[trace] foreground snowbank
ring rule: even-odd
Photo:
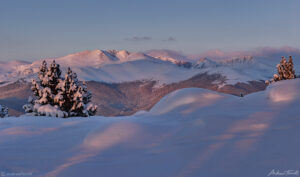
[[[185,89],[171,93],[163,99],[148,113],[140,113],[134,116],[128,117],[109,118],[99,117],[65,119],[41,117],[8,118],[0,120],[0,172],[5,173],[30,173],[34,176],[117,176],[127,177],[138,176],[160,177],[175,176],[179,177],[194,176],[217,177],[221,176],[240,177],[267,176],[273,169],[282,171],[287,170],[300,170],[299,152],[300,114],[299,106],[300,102],[300,79],[289,81],[284,81],[276,83],[263,92],[259,92],[242,98],[218,93],[201,89]]]

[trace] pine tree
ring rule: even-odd
[[[78,81],[76,73],[74,73],[69,67],[66,73],[64,80],[61,76],[61,71],[59,65],[53,61],[47,69],[47,64],[44,60],[38,73],[38,79],[32,81],[32,90],[34,94],[34,98],[29,97],[28,104],[24,105],[23,107],[26,113],[30,113],[34,115],[41,115],[62,117],[75,116],[90,116],[95,115],[97,107],[91,103],[91,93],[87,91],[86,84],[84,83],[82,84]]]
[[[53,100],[55,95],[57,94],[56,87],[58,83],[61,76],[61,73],[60,66],[53,61],[49,67],[48,69],[46,61],[43,61],[41,68],[40,66],[40,70],[38,73],[38,78],[36,81],[35,78],[32,82],[32,86],[31,88],[34,94],[35,98],[35,102],[36,102],[42,105],[49,104],[53,104],[54,102]]]
[[[47,72],[48,72],[47,63],[45,60],[42,62],[41,68],[40,66],[40,71],[38,73],[38,77],[41,82],[39,83],[42,84],[42,80],[43,81],[45,77]]]
[[[42,94],[41,91],[42,88],[46,86],[47,82],[46,84],[46,74],[48,71],[47,64],[45,60],[43,61],[38,73],[38,77],[37,79],[33,79],[32,84],[31,90],[33,91],[35,97],[40,98]]]
[[[293,79],[296,78],[294,67],[292,56],[289,56],[289,61],[287,61],[285,57],[282,57],[282,61],[281,59],[280,64],[277,65],[278,75],[278,79],[275,80],[275,77],[274,80],[276,81],[289,79]]]
[[[295,73],[293,61],[292,56],[289,56],[289,67],[288,68],[290,77],[289,78],[289,79],[293,79],[296,78],[296,74]]]
[[[55,103],[59,104],[59,105],[64,111],[69,112],[73,104],[73,97],[74,93],[77,89],[77,85],[75,84],[77,81],[77,77],[72,71],[69,67],[66,74],[65,73],[65,78],[60,80],[58,85],[57,86],[58,94],[57,94],[55,99]],[[75,79],[74,77],[75,76]]]
[[[0,118],[8,117],[9,116],[8,112],[8,108],[6,106],[2,105],[0,105]]]
[[[28,102],[28,104],[24,105],[23,108],[24,109],[26,113],[32,113],[35,115],[49,115],[50,110],[52,112],[56,110],[59,112],[59,107],[55,106],[54,98],[57,93],[57,89],[56,88],[61,78],[61,73],[60,66],[53,61],[47,69],[47,65],[46,61],[43,61],[43,62],[38,73],[38,78],[33,80],[31,89],[32,89],[35,98],[29,97]],[[58,114],[61,115],[65,116],[66,115],[62,112]],[[46,111],[48,110],[49,112]]]
[[[58,90],[59,90],[55,100],[60,106],[62,110],[68,112],[69,116],[85,116],[83,117],[95,115],[97,107],[91,103],[91,97],[92,97],[91,93],[87,91],[87,88],[85,83],[82,84],[78,81],[77,74],[73,72],[69,67],[64,80],[60,80],[60,84],[58,86]]]
[[[95,115],[97,110],[97,106],[93,105],[91,102],[92,95],[91,94],[87,89],[85,82],[83,82],[83,84],[79,86],[78,90],[77,91],[74,95],[73,101],[74,101],[73,105],[71,109],[71,113],[77,115],[84,116],[88,116]]]
[[[271,83],[276,82],[282,80],[292,79],[296,78],[292,56],[289,56],[289,60],[287,61],[285,57],[282,57],[282,58],[279,64],[276,65],[278,74],[274,74],[273,79],[271,79],[271,82],[269,81],[264,82],[268,85]]]
[[[60,79],[61,79],[61,74],[60,65],[55,63],[55,59],[51,64],[47,73],[48,80],[47,82],[47,86],[52,90],[50,91],[54,94],[57,94],[57,88],[56,88],[58,84]]]

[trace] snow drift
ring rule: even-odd
[[[266,91],[258,92],[242,98],[197,88],[179,90],[166,96],[149,112],[141,112],[134,116],[114,118],[97,117],[64,119],[40,117],[7,118],[0,121],[0,170],[4,173],[22,172],[30,173],[34,176],[111,176],[176,177],[191,177],[195,176],[216,177],[222,176],[239,177],[267,176],[272,170],[299,170],[299,129],[300,79],[277,82],[270,86]]]

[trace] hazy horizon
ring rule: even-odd
[[[260,57],[278,59],[278,60],[283,56],[287,57],[288,56],[293,56],[297,61],[300,55],[300,48],[296,48],[288,46],[283,46],[278,48],[270,47],[258,47],[247,50],[233,51],[228,51],[216,49],[207,50],[203,52],[194,54],[188,54],[183,51],[166,49],[151,49],[143,51],[132,51],[124,49],[119,49],[118,51],[124,50],[130,52],[139,52],[147,54],[151,52],[151,55],[164,56],[169,56],[169,57],[181,60],[181,59],[196,60],[203,58],[208,58],[214,60],[230,59],[230,58],[247,56]],[[72,53],[67,53],[60,55],[55,56],[55,54],[49,56],[38,58],[32,59],[20,58],[22,59],[2,60],[0,58],[0,61],[6,62],[13,61],[17,61],[32,62],[43,59],[47,59],[64,57],[71,54],[79,53],[87,51],[102,50],[116,50],[114,49],[99,49],[95,48],[93,49],[79,50]]]
[[[124,2],[119,0],[113,1],[98,1],[92,0],[84,1],[45,1],[29,0],[23,1],[5,0],[0,2],[0,18],[1,22],[0,35],[0,61],[19,60],[33,61],[42,58],[49,58],[63,56],[68,54],[85,50],[102,49],[112,49],[134,51],[142,51],[154,49],[165,49],[178,51],[190,55],[196,55],[212,49],[217,49],[227,52],[250,50],[259,47],[267,47],[278,48],[284,46],[289,46],[300,49],[300,24],[296,21],[300,15],[298,9],[300,2],[293,0],[240,1],[234,0],[223,1],[219,0],[208,0],[183,2],[178,0],[152,1],[142,1],[132,0]]]

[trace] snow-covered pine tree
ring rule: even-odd
[[[278,78],[275,80],[275,77],[274,79],[275,81],[283,80],[292,79],[296,78],[294,67],[292,56],[289,56],[289,60],[287,61],[285,57],[282,57],[282,61],[281,59],[280,64],[277,65],[278,74]]]
[[[97,110],[97,106],[91,103],[92,94],[87,90],[86,83],[84,82],[80,85],[77,91],[74,95],[73,101],[74,101],[73,105],[71,109],[71,114],[83,116],[90,116],[95,115]]]
[[[82,84],[78,81],[76,73],[74,73],[69,67],[66,73],[65,78],[61,78],[61,71],[59,66],[54,60],[48,68],[45,60],[43,62],[38,73],[38,78],[32,81],[32,90],[34,94],[34,97],[29,97],[28,104],[24,105],[23,107],[26,113],[30,113],[34,115],[62,117],[75,116],[90,116],[95,115],[97,107],[91,103],[91,93],[87,91],[86,84]]]
[[[295,73],[293,61],[292,56],[289,56],[289,62],[288,60],[289,66],[288,64],[289,76],[290,76],[289,79],[293,79],[296,78],[296,73]]]
[[[69,112],[73,104],[73,100],[74,92],[76,92],[77,88],[77,78],[72,71],[69,67],[65,75],[65,78],[59,80],[59,83],[56,88],[58,92],[54,100],[64,111]],[[75,78],[73,77],[75,76]]]
[[[277,68],[278,74],[274,74],[273,79],[271,79],[271,81],[266,80],[268,81],[264,82],[268,85],[271,83],[276,82],[282,80],[292,79],[296,78],[292,56],[289,56],[289,60],[287,61],[285,57],[282,57],[282,58],[279,64],[277,64]]]
[[[48,116],[62,117],[66,117],[67,115],[66,113],[60,110],[59,106],[55,104],[54,98],[57,93],[57,89],[56,88],[61,78],[61,73],[60,66],[53,61],[47,69],[47,65],[46,61],[43,61],[43,62],[38,73],[38,77],[37,79],[32,81],[32,86],[31,88],[34,94],[34,98],[30,97],[29,96],[28,103],[22,107],[24,108],[26,113],[32,113],[33,115]]]
[[[70,116],[82,116],[84,117],[91,116],[95,115],[97,108],[97,106],[93,105],[91,101],[92,94],[88,91],[85,83],[82,84],[78,81],[77,74],[73,72],[69,67],[68,70],[65,76],[65,80],[60,80],[60,82],[57,88],[59,90],[57,95],[55,98],[56,103],[58,103],[63,111],[68,112],[69,117]]]
[[[31,113],[35,112],[34,115],[38,115],[37,112],[37,110],[34,111],[34,106],[37,100],[41,98],[42,97],[42,93],[43,87],[44,86],[47,84],[46,81],[45,76],[46,78],[46,73],[48,72],[47,63],[45,60],[41,63],[43,64],[40,66],[37,79],[33,79],[31,89],[34,95],[34,97],[29,96],[28,100],[28,104],[25,104],[23,107],[26,113]]]
[[[8,112],[8,108],[6,106],[2,105],[0,105],[0,118],[8,117],[9,116]]]

